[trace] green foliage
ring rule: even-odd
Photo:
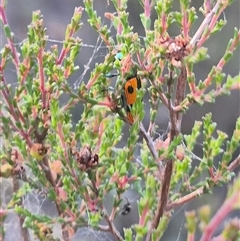
[[[239,209],[239,200],[238,193],[240,189],[240,181],[239,183],[240,178],[238,176],[234,181],[232,187],[231,185],[229,193],[219,210],[217,210],[215,214],[211,218],[211,209],[209,205],[205,205],[199,208],[197,213],[194,211],[186,212],[186,219],[187,221],[186,226],[188,233],[188,241],[195,234],[197,229],[201,231],[203,234],[200,240],[209,240],[213,233],[215,229],[214,228],[219,226],[225,217],[233,210],[238,207]],[[239,229],[237,228],[237,224],[240,220],[238,218],[234,218],[224,224],[224,227],[222,232],[218,237],[224,240],[239,240]]]
[[[111,232],[116,240],[159,240],[167,229],[174,209],[206,193],[211,193],[214,187],[229,183],[235,175],[233,171],[239,164],[239,157],[233,159],[240,144],[240,117],[236,122],[236,127],[231,137],[217,128],[217,124],[213,122],[211,113],[204,115],[201,122],[196,120],[189,135],[183,135],[181,131],[182,115],[194,104],[202,105],[208,102],[214,103],[218,96],[230,94],[232,90],[239,90],[240,76],[226,76],[222,69],[232,57],[240,41],[239,30],[235,29],[233,38],[229,42],[225,52],[217,65],[212,67],[205,80],[197,81],[194,71],[194,66],[208,58],[208,49],[203,46],[206,40],[225,26],[226,22],[217,19],[227,6],[217,3],[213,9],[203,3],[202,10],[206,26],[201,25],[195,35],[191,37],[192,26],[198,17],[196,11],[187,0],[181,0],[178,12],[172,9],[173,1],[152,1],[151,5],[146,1],[139,1],[143,9],[140,17],[144,30],[144,42],[129,23],[128,0],[111,1],[117,14],[106,13],[105,17],[111,20],[116,31],[116,38],[111,37],[111,32],[94,9],[92,0],[84,0],[84,8],[76,8],[70,23],[66,28],[64,42],[61,49],[54,45],[50,50],[46,48],[48,37],[40,11],[33,12],[32,21],[28,28],[28,36],[19,49],[15,48],[13,34],[5,16],[5,5],[0,6],[0,14],[4,32],[9,44],[3,47],[1,52],[0,75],[1,81],[0,90],[2,98],[0,105],[1,133],[3,148],[0,152],[2,168],[0,173],[1,177],[13,180],[14,194],[7,206],[7,210],[13,209],[23,221],[23,228],[30,228],[41,241],[45,239],[42,224],[53,226],[56,222],[70,235],[70,230],[75,233],[79,227],[89,227],[93,229]],[[109,51],[103,62],[96,64],[87,81],[82,83],[75,92],[67,79],[79,69],[75,62],[81,51],[82,40],[74,36],[83,24],[81,18],[85,9],[91,27],[96,30]],[[133,188],[139,195],[138,208],[139,222],[124,230],[124,236],[120,235],[113,222],[120,213],[119,209],[125,192]],[[186,212],[186,228],[188,232],[188,241],[200,229],[204,237],[216,229],[207,205],[197,211]],[[28,194],[42,189],[49,200],[53,201],[58,213],[56,218],[32,213],[25,207],[22,201]],[[164,135],[156,137],[158,110],[163,105],[168,109],[169,127]],[[126,78],[138,75],[142,80],[142,89],[132,89],[137,96],[133,98],[130,91],[126,94]],[[9,63],[13,64],[17,75],[17,85],[15,89],[7,84],[7,67]],[[78,123],[74,124],[70,112],[80,102],[83,107]],[[227,239],[236,236],[234,221],[224,228],[222,235]],[[118,72],[117,81],[114,91],[110,92],[108,75],[113,69]],[[228,199],[234,204],[232,208],[239,208],[235,201],[234,193],[239,190],[239,177],[229,192]],[[125,122],[129,127],[129,135],[124,147],[120,148],[120,143],[123,139],[123,129]],[[175,22],[179,25],[180,35],[175,37],[169,35],[168,30]],[[196,145],[202,137],[202,158],[194,154]],[[108,213],[104,202],[106,195],[112,195],[112,207]],[[143,97],[148,90],[150,110],[144,111]],[[151,116],[147,131],[141,122],[145,116]],[[127,106],[119,100],[123,98],[132,98],[134,103]],[[64,95],[68,95],[69,101],[63,105],[59,99]],[[157,15],[151,28],[151,15],[154,10]],[[36,151],[40,159],[31,151],[34,146],[40,147]],[[133,122],[126,114],[132,114]],[[226,230],[234,230],[229,236]],[[141,155],[136,155],[139,146]],[[189,86],[189,94],[184,92]],[[25,183],[20,186],[20,178]],[[50,240],[52,235],[48,233]]]

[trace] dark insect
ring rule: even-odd
[[[128,215],[126,214],[130,213],[131,209],[131,205],[127,198],[126,197],[127,202],[128,203],[124,204],[123,208],[121,210],[120,214],[123,215]]]

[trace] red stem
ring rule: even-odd
[[[194,234],[190,233],[192,234],[188,234],[188,236],[187,240],[190,241],[194,241],[195,239],[195,238]]]
[[[42,96],[42,109],[45,110],[46,108],[46,98],[45,81],[44,77],[43,62],[43,48],[41,47],[38,54],[38,59],[39,71],[40,85],[40,89]]]
[[[17,72],[18,72],[19,59],[18,56],[17,51],[13,43],[12,38],[9,38],[7,37],[8,44],[10,45],[10,48],[13,55],[13,61],[15,65]],[[3,25],[8,26],[8,23],[6,14],[4,6],[4,1],[1,2],[0,11],[0,15]]]
[[[11,114],[13,117],[15,121],[18,121],[21,120],[23,124],[24,122],[25,124],[25,120],[20,110],[19,111],[18,105],[15,109],[13,106],[10,102],[9,100],[10,98],[10,94],[11,94],[7,86],[6,80],[5,79],[3,75],[2,76],[1,80],[3,83],[4,87],[1,91],[8,106]]]
[[[101,74],[102,73],[99,73],[95,74],[95,76],[91,79],[90,79],[86,86],[87,89],[89,90],[96,81]]]
[[[220,208],[212,219],[206,228],[200,240],[201,241],[209,241],[217,228],[218,228],[220,224],[229,213],[233,210],[235,205],[239,202],[239,193],[240,189],[237,190],[239,191],[234,192],[233,195],[228,198]]]
[[[144,9],[145,17],[148,18],[150,17],[151,8],[150,5],[149,0],[145,0],[144,5]]]
[[[189,26],[188,25],[187,12],[184,10],[182,10],[183,14],[182,23],[182,28],[185,41],[187,39],[188,39]]]
[[[146,219],[148,212],[149,214],[149,209],[148,202],[142,212],[142,214],[139,219],[139,225],[144,227],[145,223],[146,223]]]
[[[74,177],[76,184],[80,186],[82,184],[80,183],[79,183],[78,179],[75,173],[72,169],[70,163],[69,157],[68,156],[67,147],[64,139],[64,135],[62,129],[62,125],[59,123],[58,122],[57,129],[57,133],[58,133],[62,148],[63,148],[64,152],[64,156],[67,164],[73,177]]]
[[[218,11],[217,13],[218,13],[216,16],[216,12],[213,16],[209,25],[208,31],[203,35],[202,36],[197,44],[197,48],[200,48],[203,44],[208,38],[211,32],[215,26],[217,21],[219,17],[222,13],[226,7],[224,4]]]
[[[168,204],[165,210],[165,211],[169,211],[182,205],[185,203],[190,201],[196,198],[197,197],[201,196],[204,192],[204,187],[200,187],[194,191],[182,197],[181,197],[173,202]],[[227,169],[232,172],[234,170],[240,165],[240,154],[228,167]]]
[[[66,56],[69,51],[69,49],[67,48],[63,48],[57,61],[57,65],[61,64],[63,61],[63,60]]]

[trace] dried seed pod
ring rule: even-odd
[[[35,231],[36,237],[41,238],[41,240],[53,240],[52,236],[53,232],[51,227],[48,226],[43,223],[37,223],[37,221],[34,221],[34,223],[37,227],[37,230]]]
[[[165,39],[162,41],[159,42],[164,45],[164,48],[166,48],[166,58],[171,61],[172,65],[176,66],[177,67],[181,67],[181,62],[185,56],[189,55],[192,49],[190,45],[189,47],[190,38],[188,39],[186,39],[179,35],[178,37]]]
[[[31,148],[30,151],[30,155],[37,159],[38,161],[42,160],[47,153],[48,150],[49,149],[42,144],[40,143],[34,143]]]
[[[0,170],[0,177],[8,178],[12,176],[13,168],[9,163],[3,163],[5,164],[1,165]]]
[[[83,171],[87,171],[91,169],[92,169],[98,165],[99,159],[97,154],[93,153],[92,154],[91,147],[89,145],[85,145],[80,151],[75,153],[76,159],[78,163],[81,170]]]

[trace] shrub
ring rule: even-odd
[[[179,11],[172,11],[172,1],[139,1],[144,9],[140,17],[145,33],[143,41],[128,23],[127,0],[111,1],[117,13],[105,13],[105,17],[111,21],[116,31],[116,36],[111,36],[111,32],[94,10],[92,0],[84,0],[84,7],[77,7],[69,24],[66,29],[65,37],[61,50],[54,44],[49,51],[46,46],[48,41],[42,15],[39,11],[33,12],[32,21],[28,28],[28,38],[17,48],[7,19],[5,1],[2,0],[0,8],[2,27],[8,43],[2,47],[0,70],[2,100],[0,113],[2,146],[1,154],[1,167],[2,185],[6,185],[5,178],[12,183],[13,193],[11,200],[2,205],[0,216],[5,227],[7,217],[12,213],[18,214],[21,230],[18,236],[25,241],[32,239],[29,235],[30,229],[39,240],[70,240],[79,228],[85,227],[111,233],[113,240],[160,240],[167,228],[173,214],[173,210],[233,180],[235,175],[233,171],[239,166],[240,158],[235,155],[240,142],[240,119],[236,119],[236,127],[231,137],[218,129],[209,112],[200,121],[196,121],[190,133],[184,135],[181,130],[183,116],[191,106],[202,105],[208,102],[213,103],[218,96],[229,95],[240,87],[240,76],[226,76],[223,69],[233,55],[240,41],[240,31],[235,28],[224,53],[217,64],[213,66],[205,79],[200,81],[195,77],[194,67],[208,57],[208,50],[204,45],[207,39],[223,28],[227,21],[220,19],[222,12],[233,2],[219,0],[212,4],[206,0],[201,9],[204,20],[192,36],[192,27],[197,17],[196,9],[191,6],[190,1],[183,0],[179,1]],[[79,84],[76,91],[67,80],[79,68],[74,64],[84,42],[75,36],[82,23],[81,18],[84,10],[87,14],[89,23],[97,32],[108,49],[108,53],[102,63],[98,63],[92,71],[88,80]],[[238,197],[240,187],[238,175],[229,190],[228,195],[217,212],[212,216],[209,204],[198,209],[186,212],[187,240],[193,240],[198,230],[202,232],[201,241],[210,240],[218,227],[231,211],[239,208]],[[114,220],[119,214],[126,215],[131,211],[131,201],[122,197],[131,188],[139,195],[138,205],[138,221],[122,232],[117,229]],[[24,200],[40,194],[56,208],[57,216],[32,212]],[[239,221],[237,217],[228,222],[222,229],[217,240],[237,240]],[[169,124],[163,135],[157,135],[157,122],[159,106],[164,105],[168,111]],[[14,65],[18,85],[14,88],[9,85],[5,72],[9,65]],[[85,107],[76,126],[72,120],[71,111],[79,102]],[[129,126],[129,137],[124,147],[120,149],[119,144],[123,136],[124,123]],[[169,36],[168,29],[176,23],[181,33],[174,37]],[[202,135],[202,157],[195,156],[194,149]],[[149,95],[150,110],[144,111],[143,97],[147,91]],[[111,194],[113,200],[110,211],[105,207],[105,196]],[[117,75],[117,82],[113,91],[109,84],[109,77]],[[61,237],[53,231],[53,227],[59,225],[62,232]],[[63,104],[59,100],[64,94],[69,96],[68,102]],[[149,116],[148,129],[142,122],[144,116]],[[152,26],[150,15],[156,12],[156,18]],[[141,88],[137,88],[137,81],[141,81]],[[7,230],[2,229],[2,240]],[[110,75],[115,70],[117,74]],[[204,181],[200,176],[205,175]]]

